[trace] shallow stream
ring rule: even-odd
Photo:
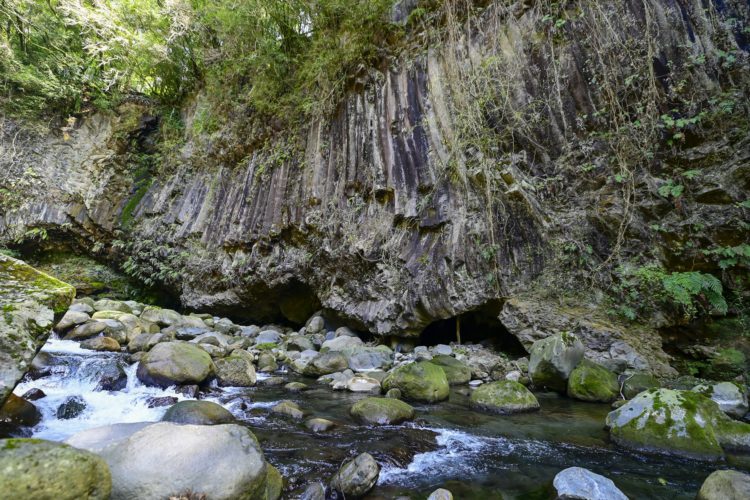
[[[649,457],[621,451],[609,443],[603,424],[609,405],[583,403],[547,393],[537,393],[542,411],[514,416],[501,416],[477,412],[469,407],[466,387],[452,389],[449,402],[433,405],[416,405],[418,420],[407,425],[387,427],[360,426],[347,415],[351,404],[365,395],[346,392],[335,392],[308,379],[310,390],[292,394],[280,386],[265,386],[261,380],[269,376],[259,373],[259,384],[252,388],[212,388],[206,398],[222,404],[257,434],[268,460],[279,468],[290,484],[285,497],[292,497],[310,481],[328,479],[346,458],[367,450],[383,465],[379,483],[369,498],[392,498],[402,495],[423,499],[437,487],[449,488],[457,499],[520,498],[547,498],[547,488],[558,471],[571,466],[581,466],[611,478],[632,499],[693,499],[705,477],[717,467],[708,464],[664,457]],[[35,402],[44,415],[40,424],[31,430],[34,437],[61,441],[81,430],[116,423],[160,420],[167,407],[147,408],[148,397],[172,396],[185,399],[174,391],[142,386],[135,376],[136,365],[126,366],[123,354],[86,352],[73,341],[50,340],[41,351],[51,357],[52,375],[22,382],[14,391],[18,396],[35,387],[43,390],[48,396]],[[293,399],[311,416],[328,418],[338,424],[332,431],[315,435],[301,423],[269,412],[271,407],[280,400]],[[127,386],[121,391],[96,391],[98,377],[118,363],[124,366],[128,377]],[[87,408],[76,418],[61,420],[56,417],[56,409],[68,396],[82,396]],[[747,457],[731,457],[734,464],[750,464]],[[294,381],[296,377],[286,373],[276,373]]]

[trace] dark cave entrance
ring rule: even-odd
[[[427,326],[420,335],[418,345],[433,346],[439,344],[448,344],[456,341],[457,325],[460,318],[460,330],[462,344],[482,344],[495,350],[515,356],[526,356],[527,352],[519,340],[509,332],[498,318],[502,305],[500,301],[493,301],[477,309],[449,318],[435,321]]]

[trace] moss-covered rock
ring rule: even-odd
[[[234,417],[230,412],[220,405],[214,402],[206,401],[189,400],[179,402],[170,407],[164,415],[162,421],[185,424],[208,425],[231,423],[235,421]]]
[[[266,476],[266,488],[263,500],[275,500],[280,499],[283,488],[283,478],[278,469],[270,464],[267,464],[266,469],[267,469]]]
[[[429,361],[441,367],[445,373],[450,385],[458,385],[468,383],[471,379],[471,369],[469,366],[453,357],[448,355],[436,355]]]
[[[471,395],[471,402],[473,406],[490,411],[503,414],[508,414],[526,412],[538,410],[540,407],[537,399],[528,389],[518,382],[506,380],[484,384],[473,391]]]
[[[3,498],[14,499],[54,499],[67,500],[90,499],[109,499],[112,487],[112,482],[109,468],[105,460],[90,452],[77,449],[67,445],[36,439],[0,439],[0,489]]]
[[[529,376],[536,387],[546,388],[564,393],[567,389],[567,381],[571,372],[583,359],[584,347],[580,340],[573,334],[568,332],[563,332],[535,342],[530,349]]]
[[[149,352],[144,355],[137,369],[137,376],[144,384],[165,387],[177,384],[195,384],[203,382],[214,370],[214,366],[209,354],[196,345],[183,342],[165,342],[156,344]]]
[[[616,374],[596,363],[584,359],[571,373],[568,380],[568,386],[567,393],[569,397],[583,401],[608,403],[613,401],[619,396],[619,386]]]
[[[248,357],[239,355],[232,355],[224,359],[220,359],[215,361],[216,372],[216,376],[220,385],[225,386],[248,387],[255,385],[256,381],[256,372],[251,360]]]
[[[733,418],[740,419],[748,412],[748,400],[745,387],[731,382],[721,382],[716,384],[701,384],[696,386],[691,390],[702,394],[717,403],[722,411]]]
[[[408,404],[397,399],[385,398],[373,398],[363,399],[355,403],[350,409],[350,415],[358,421],[375,425],[394,425],[413,419],[415,414],[414,408]]]
[[[714,380],[729,380],[746,373],[748,369],[747,358],[741,351],[731,348],[718,350],[710,359],[708,366],[700,373],[705,377]]]
[[[658,380],[651,374],[643,372],[638,372],[629,376],[623,381],[622,388],[622,392],[625,399],[631,399],[640,393],[648,389],[653,389],[660,388],[661,386]]]
[[[665,389],[652,389],[643,392],[607,416],[606,424],[612,438],[618,445],[645,452],[676,455],[702,460],[715,461],[722,459],[724,455],[723,448],[742,449],[750,449],[750,425],[733,421],[723,413],[715,402],[696,392]]]
[[[399,389],[405,399],[430,403],[441,401],[448,398],[450,390],[446,374],[440,366],[423,361],[400,366],[393,370],[382,382],[382,386],[385,391],[395,388]]]
[[[70,305],[75,297],[75,288],[33,268],[22,261],[0,254],[0,343],[0,406],[4,402],[17,383],[28,370],[35,355],[48,338],[56,317],[60,318]]]

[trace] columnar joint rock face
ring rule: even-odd
[[[68,308],[75,296],[75,288],[33,268],[22,261],[0,254],[0,354],[0,407],[29,368],[31,362],[37,352],[46,341],[53,328],[55,315],[61,316]]]

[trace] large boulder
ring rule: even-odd
[[[349,368],[356,372],[367,372],[377,370],[387,370],[393,365],[393,351],[387,346],[381,345],[376,347],[362,346],[346,348],[340,351],[347,359]],[[341,338],[353,338],[351,337],[338,337]]]
[[[472,375],[471,368],[466,364],[451,356],[439,354],[433,357],[430,362],[441,367],[445,373],[450,385],[458,385],[468,383],[471,379]]]
[[[723,382],[711,385],[705,384],[701,384],[691,389],[695,392],[698,392],[708,397],[718,404],[722,411],[733,418],[740,419],[748,412],[748,399],[745,390],[736,384],[731,382]]]
[[[588,360],[583,360],[579,364],[569,375],[567,393],[569,397],[583,401],[608,403],[614,401],[619,395],[619,384],[615,373],[602,366]]]
[[[215,360],[216,374],[220,386],[250,387],[256,384],[256,372],[251,360],[248,356],[244,356],[236,354],[223,359]]]
[[[750,496],[750,474],[732,470],[719,470],[712,473],[707,477],[698,493],[696,500],[747,500]]]
[[[529,375],[535,386],[546,388],[564,393],[567,389],[567,381],[570,374],[581,361],[584,354],[584,347],[580,340],[573,334],[568,332],[563,332],[534,342],[530,350]]]
[[[109,468],[104,460],[91,452],[80,450],[64,444],[35,439],[2,439],[0,443],[0,497],[10,499],[57,499],[61,500],[96,499],[109,500],[112,486]]]
[[[450,390],[447,378],[442,368],[429,362],[422,361],[397,367],[383,380],[382,386],[385,391],[395,388],[400,390],[404,398],[415,401],[431,403],[442,401],[448,398]]]
[[[342,371],[348,369],[348,362],[345,356],[339,352],[325,352],[317,355],[304,367],[303,374],[309,376],[320,376]]]
[[[75,288],[41,272],[14,258],[0,254],[0,304],[2,304],[2,316],[0,316],[0,407],[17,383],[28,370],[35,355],[48,338],[55,321],[55,316],[61,317],[71,304],[75,295]]]
[[[214,366],[209,354],[195,345],[183,342],[166,342],[157,344],[147,353],[143,357],[137,369],[137,376],[144,384],[165,387],[178,384],[195,384],[203,382],[214,370]]]
[[[11,393],[2,406],[0,406],[0,426],[7,427],[15,427],[20,426],[31,427],[36,425],[41,420],[42,416],[40,412],[34,404],[21,397]]]
[[[363,453],[352,460],[345,462],[331,480],[331,487],[337,491],[343,494],[345,498],[358,498],[363,496],[371,490],[375,485],[379,477],[380,470],[380,466],[371,455],[367,453]]]
[[[587,500],[628,500],[628,497],[620,491],[612,480],[583,468],[579,467],[570,467],[558,473],[553,480],[553,486],[556,491],[557,499],[561,499],[572,500],[576,499]]]
[[[109,446],[99,447],[98,453],[108,462],[112,476],[112,499],[168,498],[189,492],[212,499],[266,500],[266,489],[268,478],[268,466],[255,436],[245,427],[235,424],[207,426],[199,425],[181,425],[169,422],[160,422],[140,429],[123,439],[115,440]]]
[[[524,386],[517,382],[509,380],[504,380],[485,384],[480,386],[472,392],[471,397],[472,405],[493,412],[504,414],[508,414],[533,411],[538,410],[540,406],[535,396]]]
[[[158,325],[162,327],[175,326],[179,325],[183,323],[183,317],[176,311],[169,309],[165,309],[154,306],[146,306],[140,316],[141,319]]]
[[[343,351],[349,349],[356,349],[364,346],[364,342],[358,337],[345,335],[324,342],[321,347],[321,351]]]
[[[381,390],[381,386],[380,381],[374,378],[363,375],[356,375],[346,382],[346,389],[352,392],[363,392],[367,393],[380,394]]]
[[[107,329],[107,324],[103,321],[93,320],[86,323],[78,325],[66,334],[63,338],[66,340],[84,340],[98,335],[102,333]]]
[[[361,400],[355,403],[350,409],[350,415],[357,420],[361,422],[376,425],[395,425],[413,419],[415,415],[414,408],[408,404],[397,399],[369,397]]]
[[[132,309],[129,305],[124,302],[105,298],[98,300],[93,303],[93,307],[95,311],[117,311],[125,313],[132,313]]]
[[[117,340],[107,337],[101,336],[103,337],[95,337],[81,342],[80,347],[84,349],[96,351],[120,352],[120,345]]]
[[[171,406],[162,417],[162,421],[184,424],[205,425],[211,425],[232,423],[236,420],[231,413],[219,404],[209,401],[190,400],[179,402]]]
[[[624,447],[645,452],[682,456],[699,460],[714,461],[721,460],[724,456],[723,447],[750,451],[750,424],[735,422],[725,415],[714,401],[696,392],[665,389],[652,389],[643,392],[619,408],[608,414],[606,424],[613,442]]]
[[[63,333],[78,325],[85,323],[92,318],[86,313],[72,310],[68,310],[59,322],[55,325],[54,330],[58,333]]]

